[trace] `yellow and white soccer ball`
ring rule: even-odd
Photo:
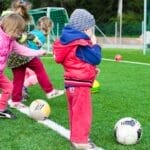
[[[94,80],[91,90],[92,94],[93,93],[99,92],[100,88],[100,82],[99,82],[96,80]]]
[[[35,100],[30,104],[29,111],[31,118],[35,119],[36,120],[44,120],[49,117],[50,113],[51,113],[51,109],[49,105],[46,101],[40,99],[36,99],[38,100]]]

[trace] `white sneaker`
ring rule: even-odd
[[[72,146],[73,150],[105,150],[103,148],[97,147],[94,143],[90,142],[86,143],[74,143],[73,141]]]
[[[63,95],[65,92],[66,91],[62,90],[53,89],[52,91],[46,94],[47,98],[49,99]]]
[[[27,107],[22,103],[20,102],[13,102],[11,99],[10,101],[9,99],[8,104],[10,107],[10,108],[14,108],[19,109]]]

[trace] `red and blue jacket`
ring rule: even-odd
[[[60,39],[56,40],[53,45],[53,50],[55,61],[63,65],[65,71],[64,73],[65,83],[65,87],[69,87],[80,86],[80,87],[85,86],[91,87],[97,73],[96,69],[96,65],[98,65],[101,61],[101,48],[98,44],[92,45],[92,44],[89,37],[83,32],[74,29],[70,26],[66,26],[63,30]]]

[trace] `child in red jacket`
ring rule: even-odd
[[[96,42],[96,38],[94,34],[94,30],[95,20],[93,16],[87,11],[83,9],[76,9],[71,15],[69,25],[65,26],[62,32],[60,39],[56,40],[53,46],[54,57],[56,62],[62,64],[65,70],[64,75],[65,85],[68,102],[69,113],[70,121],[70,129],[71,133],[70,138],[72,145],[75,149],[92,150],[103,150],[92,143],[89,138],[91,126],[92,119],[92,115],[91,94],[90,89],[95,78],[97,73],[96,65],[100,64],[101,58],[101,50],[100,46]]]

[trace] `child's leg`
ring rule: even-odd
[[[14,102],[21,102],[22,98],[22,92],[24,80],[26,67],[24,64],[23,66],[22,66],[15,68],[12,69],[13,73],[13,85],[12,100]]]
[[[28,67],[34,71],[37,77],[39,83],[42,89],[47,93],[51,91],[52,91],[53,87],[53,86],[50,80],[49,79],[49,78],[42,63],[40,59],[36,57],[37,58],[33,58],[27,65],[27,67]]]
[[[66,92],[67,92],[68,102],[69,109],[70,123],[71,136],[70,138],[71,142],[80,143],[87,143],[88,141],[91,126],[92,116],[91,100],[91,96],[90,89],[89,87],[71,87],[69,88],[68,88]]]
[[[0,87],[2,91],[2,93],[0,99],[0,111],[2,111],[6,110],[7,106],[7,103],[11,95],[13,86],[12,82],[4,75],[2,73],[0,76]]]
[[[36,75],[31,69],[27,68],[26,71],[26,73],[24,83],[24,87],[28,87],[34,85],[38,83],[37,76]]]

